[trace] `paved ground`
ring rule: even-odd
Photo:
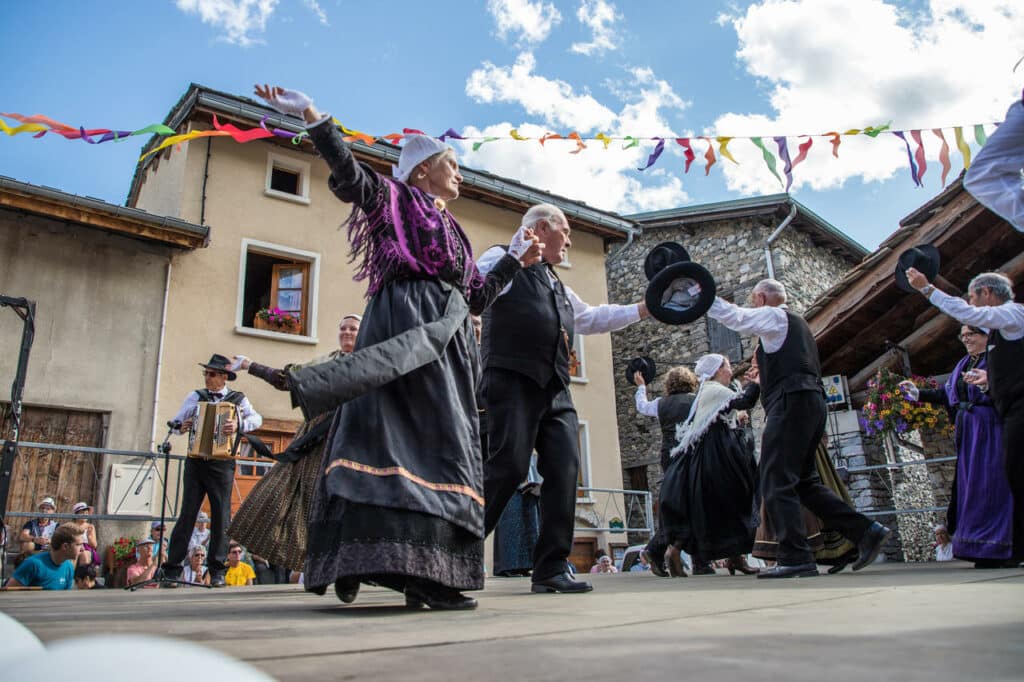
[[[596,591],[585,595],[530,595],[527,579],[492,579],[478,596],[482,606],[475,612],[407,612],[399,595],[379,588],[365,588],[352,606],[289,587],[78,592],[74,593],[0,593],[0,610],[24,624],[45,641],[98,632],[159,634],[195,641],[235,656],[282,680],[441,680],[518,679],[566,681],[587,678],[615,681],[699,679],[836,682],[848,680],[1024,680],[1024,570],[979,571],[957,561],[951,564],[880,564],[858,573],[776,582],[725,574],[668,580],[641,574],[591,576]]]

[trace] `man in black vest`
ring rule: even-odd
[[[779,545],[777,566],[758,573],[758,579],[818,576],[813,554],[808,544],[801,511],[801,503],[832,527],[858,544],[859,556],[852,569],[858,570],[873,562],[891,531],[852,509],[820,480],[815,468],[815,452],[824,432],[827,412],[816,343],[806,321],[786,309],[786,292],[781,282],[766,278],[755,286],[751,295],[754,308],[742,308],[717,297],[707,315],[738,333],[756,334],[760,337],[757,352],[762,402],[766,415],[759,466],[761,491],[767,516],[776,532]]]
[[[532,450],[538,452],[538,469],[545,482],[540,491],[541,530],[534,555],[533,592],[584,592],[592,589],[589,583],[574,581],[567,571],[567,560],[572,548],[579,457],[577,416],[571,396],[569,360],[575,334],[596,334],[617,330],[648,316],[645,304],[589,306],[561,282],[553,267],[565,261],[571,244],[570,227],[561,209],[542,203],[527,210],[521,225],[532,229],[542,245],[542,262],[520,271],[484,315],[481,350],[484,369],[482,392],[488,416],[489,451],[485,459],[485,531],[491,533],[509,500],[527,476]],[[493,247],[483,254],[477,267],[485,274],[504,254],[504,247]]]
[[[173,580],[180,580],[193,529],[204,497],[209,497],[211,513],[211,531],[208,556],[208,563],[212,587],[225,587],[225,580],[228,539],[226,535],[231,516],[230,496],[235,470],[235,460],[190,457],[186,460],[183,477],[183,493],[179,517],[171,535],[167,561],[163,566],[165,576]],[[242,419],[241,433],[257,430],[262,425],[262,417],[253,408],[243,393],[226,389],[226,382],[236,380],[236,374],[229,370],[229,359],[215,353],[207,364],[202,363],[205,388],[191,391],[173,421],[181,424],[176,433],[188,433],[199,402],[229,402],[237,406]],[[225,433],[235,433],[239,426],[231,419],[225,426]],[[165,587],[177,587],[176,583],[166,583]]]
[[[929,284],[924,274],[913,268],[906,270],[908,283],[928,297],[929,301],[943,312],[964,324],[990,329],[987,354],[988,370],[977,370],[965,376],[965,380],[988,391],[1002,422],[1002,443],[1005,470],[1014,501],[1013,520],[1013,560],[1018,562],[1024,558],[1020,554],[1024,547],[1024,444],[1024,305],[1015,302],[1011,281],[1002,273],[984,273],[975,277],[968,286],[968,302],[946,294]]]

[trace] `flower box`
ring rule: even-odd
[[[253,328],[260,330],[264,330],[290,334],[302,334],[302,326],[301,319],[294,315],[275,309],[263,309],[257,312],[253,320]]]

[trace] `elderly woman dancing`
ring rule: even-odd
[[[483,588],[484,498],[475,388],[479,374],[478,352],[469,315],[484,310],[521,267],[539,261],[540,248],[529,231],[517,231],[507,253],[484,278],[475,266],[468,238],[445,205],[458,197],[462,179],[453,149],[424,134],[407,136],[392,179],[357,161],[329,116],[320,113],[307,95],[277,87],[256,86],[256,93],[280,112],[304,118],[310,138],[330,169],[329,188],[338,198],[355,206],[346,224],[353,257],[359,263],[355,280],[368,282],[368,301],[354,352],[331,362],[288,371],[292,395],[308,419],[341,406],[335,417],[311,511],[304,580],[307,590],[322,594],[332,582],[338,595],[351,595],[361,582],[372,582],[404,593],[410,608],[475,609],[477,602],[460,591]]]
[[[732,370],[728,359],[718,354],[708,354],[698,360],[695,370],[701,384],[687,420],[677,430],[678,444],[671,452],[672,459],[665,474],[660,493],[661,519],[670,545],[666,553],[666,562],[672,575],[684,575],[678,550],[686,550],[696,561],[728,557],[729,571],[754,572],[746,566],[743,556],[751,551],[758,523],[756,495],[757,481],[757,465],[753,453],[742,444],[735,411],[754,408],[760,394],[757,370],[752,368],[746,375],[748,382],[740,394],[731,389]]]
[[[958,454],[956,471],[947,512],[947,529],[953,540],[953,555],[961,559],[975,562],[976,568],[994,568],[1017,565],[1010,558],[1018,555],[1022,548],[1013,548],[1013,498],[1003,468],[1001,449],[1002,427],[986,385],[974,385],[965,379],[987,370],[986,351],[990,336],[980,327],[963,325],[958,336],[968,352],[958,363],[943,387],[938,389],[917,389],[909,380],[900,384],[911,399],[942,405],[955,412],[955,440]]]

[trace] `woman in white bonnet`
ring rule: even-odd
[[[741,441],[736,411],[752,409],[760,395],[757,370],[753,369],[744,376],[748,382],[741,392],[731,390],[732,369],[728,359],[718,353],[701,356],[694,369],[701,383],[687,420],[677,427],[678,445],[672,450],[670,463],[664,477],[660,494],[661,519],[671,545],[666,553],[666,561],[672,575],[685,575],[680,560],[680,550],[685,550],[696,562],[727,558],[729,572],[756,573],[745,564],[744,555],[751,551],[758,522],[756,491],[757,487],[757,465],[752,453]]]

